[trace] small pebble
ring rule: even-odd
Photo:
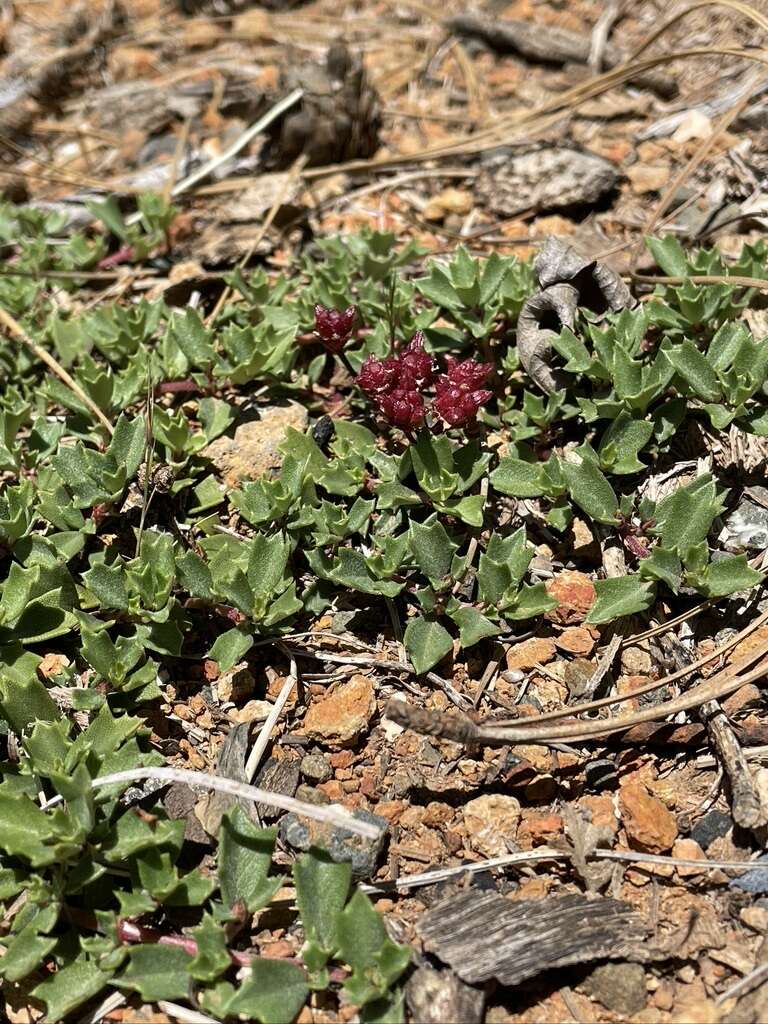
[[[590,790],[596,792],[600,792],[606,789],[614,787],[617,783],[618,778],[615,763],[608,759],[600,759],[589,762],[584,769],[586,783]]]
[[[745,892],[756,894],[764,894],[768,893],[768,854],[764,854],[752,863],[762,863],[765,867],[749,870],[737,877],[730,880],[729,884],[731,888],[735,888]]]
[[[732,826],[732,820],[729,814],[714,808],[698,820],[691,830],[691,837],[704,851],[715,839],[725,836]]]
[[[300,766],[300,770],[303,776],[311,783],[320,783],[328,781],[333,776],[333,771],[327,759],[321,754],[307,754],[301,759]]]

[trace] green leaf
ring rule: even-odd
[[[197,944],[197,952],[189,966],[190,975],[198,980],[205,982],[213,982],[231,966],[231,961],[226,942],[226,934],[222,924],[215,920],[211,914],[205,913],[200,924],[190,930],[190,934]]]
[[[309,988],[304,971],[296,965],[287,962],[257,958],[251,964],[250,973],[228,1005],[227,1010],[229,1014],[242,1014],[262,1024],[291,1024],[309,995]]]
[[[335,862],[323,851],[313,849],[296,860],[293,866],[293,876],[296,889],[296,898],[305,935],[305,945],[302,951],[302,957],[309,970],[313,972],[320,971],[336,947],[338,917],[346,903],[351,883],[351,862]]]
[[[722,387],[720,381],[714,369],[692,341],[686,339],[680,344],[663,349],[664,355],[672,365],[679,376],[683,378],[694,393],[707,402],[717,402],[722,396]]]
[[[560,467],[570,495],[574,502],[588,515],[597,522],[613,524],[617,522],[618,500],[612,487],[595,462],[587,458],[583,458],[579,464],[560,459]]]
[[[506,456],[501,458],[498,467],[490,474],[490,481],[492,485],[499,493],[516,497],[537,497],[546,493],[546,485],[544,477],[542,463],[529,463],[513,457]]]
[[[470,605],[466,605],[449,612],[451,618],[459,629],[459,636],[462,648],[466,649],[487,637],[497,635],[500,629],[477,609]]]
[[[518,592],[510,606],[504,608],[504,616],[509,619],[515,621],[523,620],[537,616],[557,606],[558,602],[548,594],[544,583],[537,583],[532,585],[524,584]]]
[[[353,968],[352,976],[345,984],[345,991],[352,1002],[363,1004],[382,997],[394,984],[406,968],[412,954],[408,947],[396,944],[388,937],[382,917],[376,912],[367,896],[358,890],[352,897],[339,917],[338,930],[338,957]]]
[[[228,908],[242,903],[250,913],[265,907],[285,880],[281,876],[268,877],[276,835],[275,830],[260,828],[253,823],[239,804],[235,804],[222,817],[218,856],[218,873],[222,898]]]
[[[447,630],[436,621],[417,616],[409,621],[404,634],[404,643],[417,673],[421,674],[429,670],[451,651],[453,646],[453,641]]]
[[[130,421],[125,414],[121,414],[115,426],[114,433],[107,451],[114,459],[117,466],[123,468],[125,472],[125,479],[129,480],[134,476],[144,456],[146,441],[146,424],[143,414]]]
[[[128,595],[126,584],[124,568],[121,563],[111,566],[101,563],[92,564],[90,569],[83,574],[83,580],[86,586],[94,596],[101,607],[105,609],[115,609],[126,610],[128,606]]]
[[[717,495],[717,488],[710,475],[704,474],[666,496],[656,505],[654,533],[661,536],[662,547],[676,551],[682,558],[688,548],[704,540],[707,536],[717,515],[722,511],[723,505]]]
[[[208,657],[218,662],[221,671],[227,671],[239,662],[253,645],[254,641],[253,636],[247,634],[238,628],[232,628],[218,637],[207,653]]]
[[[657,545],[652,550],[649,556],[640,560],[639,567],[639,573],[642,578],[662,580],[674,593],[678,592],[682,573],[682,567],[680,558],[676,552]]]
[[[422,524],[412,522],[409,529],[409,546],[416,563],[436,587],[450,582],[449,576],[453,557],[457,550],[457,545],[453,543],[442,525],[437,519],[437,515],[433,514]]]
[[[32,995],[46,1003],[47,1011],[46,1019],[53,1024],[64,1019],[74,1010],[99,993],[109,979],[109,974],[101,970],[91,961],[81,955],[49,976],[32,990]]]
[[[599,448],[600,463],[603,468],[617,474],[628,474],[637,472],[646,468],[637,456],[639,451],[643,449],[653,434],[653,423],[647,420],[633,418],[627,411],[622,411],[617,418],[613,421],[604,435]]]
[[[153,1002],[157,1000],[171,1000],[188,997],[190,985],[190,966],[193,959],[183,948],[167,945],[154,944],[133,946],[127,950],[128,966],[119,977],[112,981],[117,987],[137,991],[145,1002]]]
[[[717,559],[709,564],[694,585],[705,597],[716,598],[747,590],[761,582],[765,578],[762,574],[751,568],[747,563],[745,554]]]
[[[25,977],[42,965],[45,959],[57,944],[57,938],[40,934],[34,919],[17,933],[5,938],[6,951],[0,960],[0,976],[8,982],[15,982]]]
[[[596,599],[586,619],[586,623],[597,625],[613,621],[618,618],[645,610],[652,605],[655,598],[655,584],[651,581],[645,581],[636,576],[626,576],[595,581]]]
[[[644,240],[650,252],[665,275],[676,277],[687,277],[689,272],[687,259],[684,251],[680,243],[674,235],[667,235],[660,239],[648,237]]]

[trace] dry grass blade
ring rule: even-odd
[[[738,0],[699,0],[676,13],[649,36],[632,54],[630,59],[635,60],[672,27],[692,13],[705,8],[716,7],[724,7],[742,15],[764,29],[768,32],[768,19],[762,13],[751,6]]]
[[[519,720],[522,726],[533,725],[545,721],[551,721],[576,715],[625,702],[655,691],[691,674],[720,657],[740,643],[757,630],[768,618],[768,610],[716,650],[669,675],[622,695],[611,696]]]
[[[683,183],[696,169],[713,149],[736,118],[753,101],[749,92],[730,108],[718,121],[710,136],[703,140],[687,163],[674,177],[665,190],[646,222],[634,250],[630,268],[634,270],[642,250],[645,236],[652,234],[657,223],[667,210]]]
[[[574,720],[553,724],[537,724],[527,727],[520,723],[510,726],[492,725],[478,725],[464,715],[446,716],[391,700],[386,709],[386,715],[398,724],[424,734],[436,736],[467,744],[505,745],[511,743],[549,742],[563,740],[577,741],[603,737],[626,730],[641,723],[655,721],[700,706],[708,701],[726,696],[745,685],[768,675],[768,641],[758,645],[741,660],[678,698],[633,713],[604,720],[587,721]],[[740,673],[756,661],[760,663],[742,676]]]
[[[683,277],[647,275],[632,273],[632,279],[638,282],[652,284],[660,284],[681,285],[689,281],[695,284],[711,285],[720,284],[726,284],[740,287],[753,288],[764,291],[768,291],[768,280],[737,275],[694,275]]]
[[[44,348],[32,339],[15,319],[6,311],[0,308],[0,323],[8,333],[22,342],[32,353],[35,357],[45,363],[51,370],[94,415],[105,428],[111,436],[114,432],[114,428],[103,412],[93,400],[59,362]]]

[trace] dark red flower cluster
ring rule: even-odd
[[[315,333],[328,351],[335,353],[341,352],[350,338],[353,330],[357,312],[356,307],[351,306],[342,311],[327,308],[317,303],[314,308],[315,318]]]
[[[426,411],[423,395],[423,389],[434,383],[435,395],[431,408],[448,426],[464,426],[475,418],[480,407],[490,398],[492,393],[481,388],[492,368],[490,364],[481,364],[471,359],[459,362],[451,356],[446,358],[447,372],[436,376],[436,364],[423,347],[423,334],[418,331],[402,353],[382,360],[370,355],[364,363],[357,378],[357,383],[366,392],[389,422],[408,432],[419,426],[424,420]]]
[[[450,426],[462,426],[474,420],[481,406],[491,398],[492,392],[481,388],[492,369],[491,364],[479,363],[471,359],[458,362],[454,357],[446,356],[447,370],[446,374],[439,376],[435,382],[436,397],[432,406],[440,417]]]

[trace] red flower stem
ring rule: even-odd
[[[155,396],[172,393],[195,393],[201,390],[199,385],[193,379],[187,379],[175,381],[167,381],[157,384],[154,389]]]

